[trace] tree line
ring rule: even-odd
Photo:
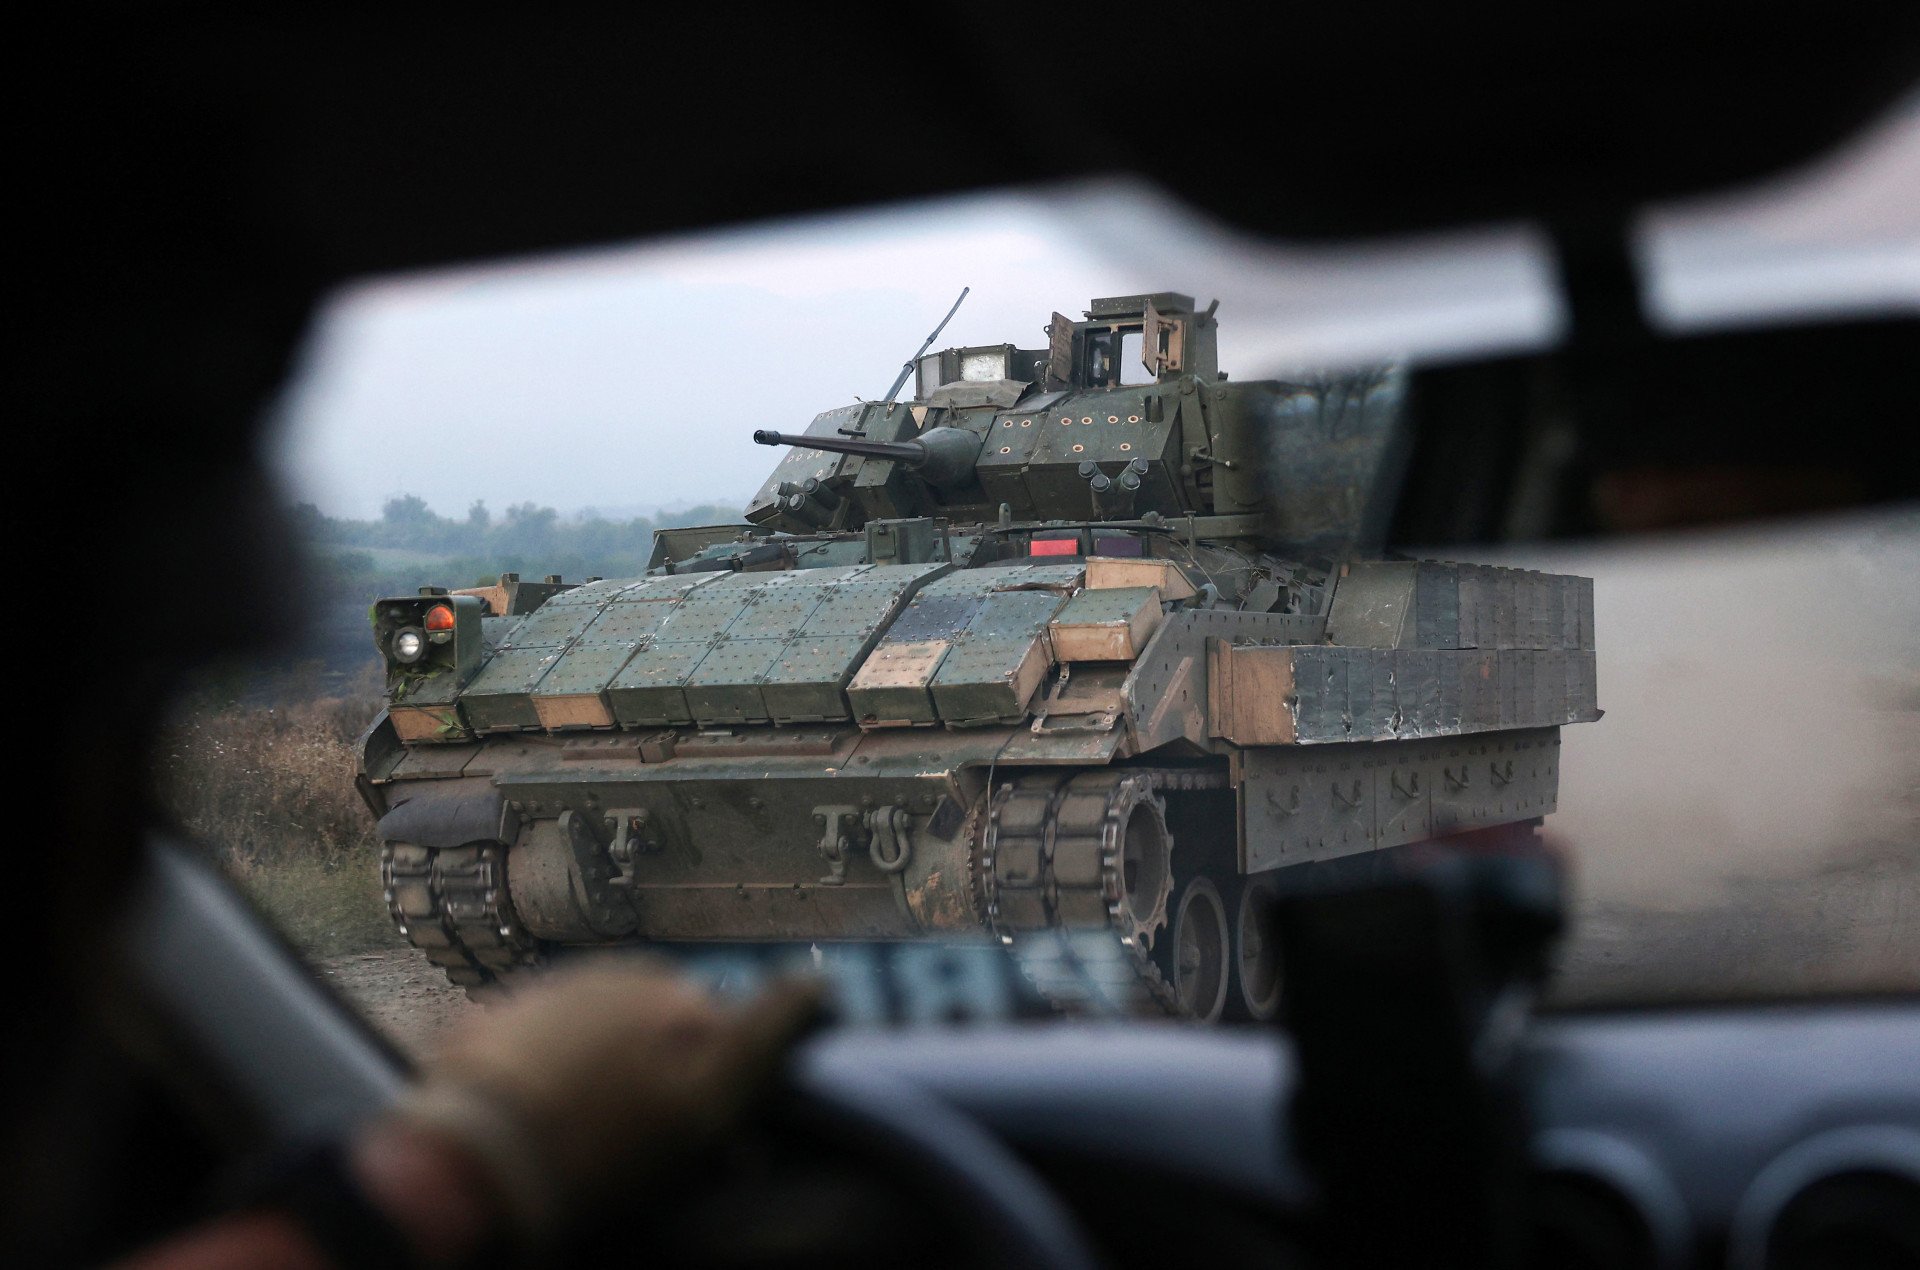
[[[405,494],[388,499],[378,520],[362,520],[328,516],[310,502],[297,505],[294,514],[300,536],[322,555],[345,549],[380,549],[478,561],[491,571],[525,569],[546,573],[561,571],[563,566],[606,574],[643,568],[651,549],[653,531],[658,528],[739,521],[739,507],[709,503],[654,517],[609,518],[590,509],[569,517],[530,501],[511,505],[496,517],[483,500],[472,503],[463,517],[440,516],[418,495]]]
[[[587,511],[563,518],[555,509],[527,502],[512,505],[497,517],[479,500],[460,519],[437,514],[417,495],[402,495],[387,501],[378,520],[331,517],[309,502],[297,505],[293,516],[307,555],[305,647],[288,653],[289,665],[304,661],[308,678],[317,670],[328,682],[347,679],[362,671],[373,654],[366,614],[371,603],[380,597],[411,594],[421,586],[466,587],[493,583],[503,571],[534,579],[554,573],[569,579],[637,576],[647,568],[654,529],[741,521],[740,507],[709,503],[651,517],[612,518]],[[285,680],[287,667],[278,667],[274,678]]]

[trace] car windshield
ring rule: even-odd
[[[783,455],[753,444],[756,429],[884,441],[929,429],[927,401],[878,401],[963,285],[972,292],[930,350],[991,350],[996,371],[960,365],[960,389],[1004,391],[1007,347],[1044,396],[1051,325],[1095,297],[1164,297],[1165,286],[1217,307],[1220,380],[1320,384],[1551,347],[1566,324],[1544,240],[1521,225],[1342,249],[1253,243],[1197,219],[1143,186],[1100,184],[991,195],[365,282],[336,293],[316,324],[275,433],[285,487],[308,557],[303,645],[268,663],[223,669],[180,704],[166,782],[175,811],[313,960],[407,1037],[425,1036],[465,1003],[396,929],[358,763],[388,685],[368,606],[427,587],[473,591],[491,620],[525,616],[507,592],[642,577],[666,555],[683,564],[757,540],[741,514]],[[1384,544],[1401,556],[1591,577],[1600,720],[1564,728],[1557,799],[1543,835],[1573,862],[1573,914],[1552,996],[1563,1003],[1913,989],[1920,964],[1915,773],[1920,744],[1920,520],[1911,506],[1586,541]],[[1909,108],[1820,168],[1738,196],[1650,213],[1639,239],[1656,323],[1673,332],[1910,306],[1920,231],[1903,187],[1920,147],[1920,109]],[[745,766],[816,744],[803,708],[773,740],[708,726],[696,745]],[[613,863],[677,850],[643,809],[580,829]],[[838,456],[797,449],[766,491],[807,516]],[[850,792],[841,846],[884,866],[895,827]],[[784,809],[757,804],[689,850],[719,859],[749,851],[755,823]],[[833,877],[837,805],[812,806],[810,876]],[[502,625],[483,640],[537,664],[577,645],[579,631],[507,646]],[[967,744],[965,729],[902,729],[904,756]],[[1154,382],[1130,333],[1111,381],[1134,391]],[[636,746],[689,747],[691,730],[614,728]],[[435,779],[463,775],[448,748],[405,760]],[[812,959],[846,958],[811,927],[790,945]],[[870,560],[916,561],[906,527]],[[1027,395],[1029,415],[992,416],[1011,431],[1053,420]],[[955,526],[942,523],[930,560],[952,559]],[[722,531],[655,542],[654,531],[712,524]],[[1122,550],[1075,539],[1072,559]],[[896,991],[938,993],[908,973]],[[908,798],[899,813],[939,820]]]

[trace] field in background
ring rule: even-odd
[[[1560,997],[1569,1001],[1811,994],[1920,989],[1920,585],[1920,514],[1911,508],[1800,524],[1644,539],[1598,547],[1545,544],[1478,559],[1594,577],[1601,722],[1564,729],[1559,807],[1546,829],[1574,858],[1574,927],[1564,950]]]
[[[279,681],[244,695],[208,689],[181,705],[161,747],[160,795],[180,828],[206,847],[284,934],[309,956],[322,957],[400,946],[380,897],[373,820],[354,787],[355,739],[381,707],[372,667],[345,692],[317,690],[331,681],[318,674]]]

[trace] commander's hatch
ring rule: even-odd
[[[1048,387],[1114,388],[1158,382],[1190,373],[1211,379],[1216,373],[1214,306],[1196,314],[1192,298],[1171,292],[1094,299],[1083,322],[1075,322],[1056,312],[1048,326],[1049,346],[1046,376]]]
[[[1049,391],[1064,389],[1074,385],[1074,357],[1076,322],[1055,310],[1046,329],[1049,343],[1045,382],[1045,388]]]
[[[1149,297],[1145,305],[1142,325],[1141,362],[1144,370],[1156,379],[1181,372],[1184,365],[1183,356],[1187,319],[1163,316]]]

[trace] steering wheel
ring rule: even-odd
[[[406,1080],[406,1062],[306,972],[289,950],[205,863],[171,842],[153,840],[133,917],[141,947],[154,951],[138,969],[147,992],[200,1044],[237,1096],[273,1136],[290,1140],[340,1128],[388,1107]],[[1024,1270],[1091,1270],[1100,1264],[1075,1219],[1041,1178],[1000,1141],[962,1113],[907,1083],[880,1073],[863,1073],[855,1088],[801,1048],[793,1062],[789,1088],[773,1107],[774,1128],[795,1147],[837,1149],[860,1167],[876,1166],[918,1193],[938,1196],[960,1227],[974,1233],[998,1263]]]
[[[974,1120],[907,1082],[881,1075],[865,1076],[854,1090],[820,1066],[808,1064],[804,1050],[795,1066],[793,1089],[776,1115],[796,1133],[840,1145],[864,1161],[881,1166],[919,1192],[943,1196],[959,1221],[973,1228],[983,1245],[992,1249],[997,1264],[1027,1270],[1092,1270],[1101,1263],[1076,1219],[1037,1172]]]

